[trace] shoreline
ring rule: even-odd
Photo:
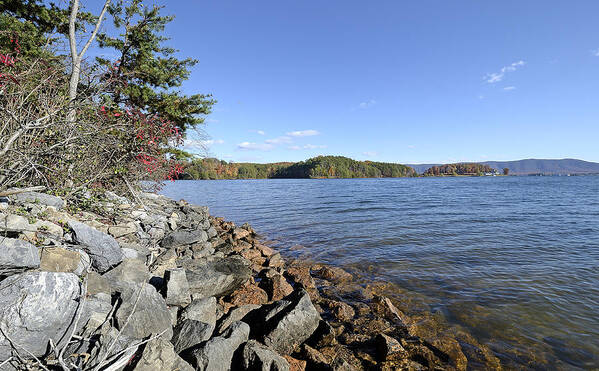
[[[145,209],[108,192],[103,199],[91,202],[93,206],[107,211],[111,218],[90,212],[66,213],[64,201],[57,197],[34,193],[14,197],[0,209],[2,244],[24,241],[28,250],[38,252],[41,259],[25,262],[19,259],[2,263],[4,279],[0,283],[2,315],[12,315],[14,331],[27,326],[27,319],[11,310],[23,304],[18,297],[9,295],[8,282],[36,277],[45,288],[55,280],[78,278],[86,284],[85,311],[72,304],[57,331],[67,333],[73,316],[83,317],[74,332],[84,340],[86,335],[100,335],[95,342],[82,342],[68,348],[76,355],[85,349],[96,361],[109,340],[123,342],[122,351],[132,346],[128,370],[167,369],[176,364],[181,370],[202,369],[219,357],[209,353],[209,344],[227,342],[240,335],[242,340],[232,351],[231,365],[257,362],[255,354],[269,353],[269,362],[285,369],[299,370],[306,369],[356,370],[367,369],[464,369],[471,368],[501,369],[501,363],[486,346],[480,344],[469,334],[443,324],[433,313],[419,310],[417,316],[390,296],[389,292],[398,292],[397,288],[381,282],[368,282],[337,267],[313,262],[284,259],[246,223],[241,226],[209,214],[208,208],[154,194],[142,194]],[[30,344],[45,342],[57,336],[47,329],[29,339]],[[0,357],[14,352],[0,334]],[[136,292],[145,311],[156,312],[148,317],[136,311]],[[76,296],[81,287],[71,287],[54,294]],[[37,357],[52,364],[52,355],[39,349]],[[37,314],[55,319],[59,314],[49,309]],[[134,346],[162,332],[162,337]],[[195,344],[180,345],[190,336]],[[160,359],[151,354],[170,354]],[[109,247],[100,254],[94,250]]]

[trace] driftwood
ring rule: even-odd
[[[3,191],[0,191],[0,197],[4,197],[12,195],[21,193],[30,192],[42,191],[46,189],[46,187],[44,186],[33,186],[35,187],[21,188],[11,188],[7,190]]]

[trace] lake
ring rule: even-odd
[[[241,223],[248,222],[267,239],[274,240],[283,255],[307,257],[315,261],[340,266],[374,280],[389,281],[419,297],[429,310],[443,315],[450,323],[465,327],[507,364],[513,367],[525,366],[521,354],[535,353],[558,369],[599,369],[599,176],[580,177],[468,177],[446,178],[252,180],[182,181],[167,184],[162,193],[170,197],[210,207],[211,214]]]

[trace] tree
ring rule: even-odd
[[[504,168],[503,171],[503,175],[507,175],[505,176],[509,175],[509,168]]]
[[[187,96],[176,90],[190,75],[189,69],[198,62],[192,58],[180,59],[174,56],[177,50],[163,45],[169,39],[163,36],[165,27],[175,17],[160,15],[162,7],[156,6],[148,7],[142,4],[142,0],[132,0],[127,6],[120,0],[108,7],[108,12],[112,15],[115,28],[121,33],[117,36],[111,36],[102,32],[98,37],[99,47],[116,50],[119,55],[116,62],[102,58],[97,58],[98,63],[115,70],[117,75],[126,83],[117,87],[110,97],[113,104],[136,107],[150,114],[159,114],[164,118],[174,123],[183,131],[203,123],[205,115],[209,114],[215,101],[208,95],[198,94]]]

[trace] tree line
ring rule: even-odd
[[[425,171],[423,175],[426,176],[480,176],[489,173],[495,174],[497,171],[488,165],[475,163],[455,163],[453,164],[448,164],[437,166],[433,166]]]
[[[401,164],[354,160],[343,156],[319,156],[301,162],[293,163],[286,162],[265,164],[251,163],[236,163],[210,158],[189,160],[184,166],[182,178],[187,179],[259,179],[282,178],[372,178],[395,177],[405,177],[416,176],[416,172],[410,167]]]

